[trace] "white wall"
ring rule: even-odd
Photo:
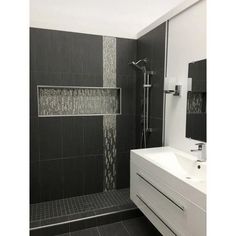
[[[202,0],[180,14],[176,16],[169,21],[168,55],[167,62],[167,78],[170,80],[177,80],[182,86],[182,92],[181,97],[175,97],[171,95],[167,95],[166,104],[165,144],[179,149],[188,152],[192,149],[197,148],[194,144],[198,141],[185,138],[186,122],[187,87],[188,67],[188,63],[206,58],[206,0]]]

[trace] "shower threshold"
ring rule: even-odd
[[[54,235],[55,230],[63,233],[69,231],[76,230],[101,225],[135,217],[142,215],[135,205],[131,202],[129,195],[129,188],[125,189],[122,189],[80,196],[38,203],[30,205],[30,230],[32,235],[38,231],[47,231],[47,235]]]

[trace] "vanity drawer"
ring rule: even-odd
[[[140,201],[144,202],[154,212],[174,231],[176,235],[185,235],[187,219],[186,214],[186,205],[187,205],[185,201],[179,194],[174,192],[167,186],[157,181],[153,181],[149,176],[142,171],[136,171],[136,177],[137,185],[136,194]]]
[[[150,207],[148,203],[144,200],[137,194],[134,201],[135,203],[138,207],[144,214],[149,220],[158,230],[163,236],[175,236],[179,235],[176,231],[169,226],[156,212]]]

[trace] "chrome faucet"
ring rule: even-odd
[[[196,149],[192,149],[191,152],[199,152],[200,156],[199,154],[198,157],[197,162],[205,162],[206,160],[206,148],[205,143],[198,143],[194,145],[197,145],[198,148]]]

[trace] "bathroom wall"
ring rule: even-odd
[[[150,76],[152,86],[150,90],[150,127],[152,130],[147,139],[147,147],[155,147],[162,146],[162,138],[163,106],[163,95],[164,75],[165,53],[165,37],[166,23],[163,23],[137,40],[138,42],[138,59],[148,58],[149,62],[147,67],[149,71],[150,70],[154,71],[155,74]],[[141,131],[142,133],[141,126],[142,128],[140,121],[142,120],[143,112],[142,114],[143,106],[143,72],[137,72],[137,95],[136,99],[137,109],[137,119],[136,123],[137,127],[137,146],[140,147]]]
[[[100,36],[34,28],[30,28],[30,199],[32,203],[104,191],[104,179],[106,164],[104,156],[105,145],[104,128],[104,116],[38,117],[37,108],[37,85],[72,86],[83,86],[104,87],[104,37]],[[107,38],[112,40],[115,52],[114,65],[115,70],[114,77],[116,86],[122,88],[122,115],[115,116],[115,137],[113,158],[115,167],[115,188],[129,187],[129,150],[136,147],[135,119],[136,109],[135,105],[136,93],[136,74],[128,64],[129,61],[136,60],[137,42],[133,40],[118,38]]]
[[[190,152],[190,149],[195,149],[197,141],[189,139],[185,137],[186,123],[187,90],[188,63],[195,61],[201,60],[206,58],[206,1],[202,0],[173,18],[169,21],[168,42],[167,72],[168,81],[175,81],[177,83],[182,85],[181,97],[175,97],[171,95],[166,95],[166,112],[165,135],[165,144],[182,150],[186,152]]]

